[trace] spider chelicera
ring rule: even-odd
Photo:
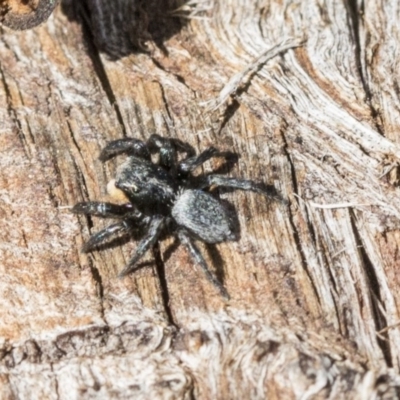
[[[193,175],[194,170],[210,159],[216,157],[226,157],[234,153],[221,152],[211,146],[196,156],[191,146],[177,139],[164,138],[153,134],[147,142],[131,138],[126,138],[109,142],[101,153],[99,159],[103,162],[122,154],[128,155],[125,161],[117,170],[114,184],[129,200],[124,204],[116,204],[105,202],[84,202],[76,204],[72,209],[73,213],[91,215],[106,218],[113,218],[119,221],[92,235],[82,248],[82,252],[89,252],[99,245],[105,243],[118,236],[126,234],[141,233],[142,237],[135,252],[127,265],[118,276],[123,277],[139,268],[137,264],[141,258],[156,242],[163,230],[176,235],[180,242],[185,245],[196,263],[201,267],[207,278],[219,291],[224,297],[229,298],[227,291],[209,269],[206,262],[193,240],[198,240],[212,244],[236,239],[233,219],[221,202],[210,193],[210,187],[221,187],[251,191],[279,199],[269,186],[249,180],[226,177],[214,173]],[[155,153],[159,153],[157,162],[153,162],[152,157]],[[183,159],[178,155],[184,153]]]

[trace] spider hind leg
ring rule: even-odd
[[[178,233],[179,241],[186,246],[189,252],[198,265],[200,266],[209,282],[213,284],[214,286],[225,299],[229,300],[230,296],[225,288],[216,278],[209,269],[207,264],[205,260],[200,251],[194,243],[190,236],[184,231],[180,230]]]
[[[135,253],[130,260],[127,266],[120,272],[119,277],[120,278],[124,277],[129,274],[138,269],[137,263],[143,256],[156,242],[163,228],[164,217],[160,216],[155,216],[150,222],[148,230],[144,238],[140,241],[138,245]]]
[[[255,182],[250,180],[220,176],[222,175],[211,174],[206,177],[205,182],[202,186],[204,188],[214,186],[218,187],[234,189],[239,190],[256,192],[265,196],[273,199],[282,203],[287,203],[277,192],[274,186],[270,185],[267,185],[262,182]]]

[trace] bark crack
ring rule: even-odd
[[[170,299],[166,277],[165,270],[165,264],[162,258],[159,243],[157,242],[153,248],[153,255],[155,260],[156,268],[157,273],[159,278],[161,295],[163,304],[169,325],[179,328],[174,318],[170,304]]]
[[[317,298],[319,303],[321,304],[321,300],[318,293],[316,286],[309,269],[306,258],[303,251],[302,241],[300,238],[300,234],[298,229],[295,223],[293,215],[290,208],[290,204],[289,202],[288,211],[288,220],[290,225],[292,229],[292,235],[300,256],[301,264],[303,269],[307,275],[310,282],[313,290]],[[293,193],[298,196],[298,186],[295,166],[294,165],[291,159],[288,148],[288,144],[283,129],[280,129],[282,140],[284,144],[283,151],[287,159],[290,166],[291,175],[291,179],[293,187]],[[316,242],[314,229],[313,231],[312,226],[307,220],[307,225],[309,228],[311,237],[315,246]]]
[[[374,266],[365,249],[361,234],[360,233],[357,226],[356,217],[353,211],[350,211],[351,224],[355,240],[366,276],[366,277],[370,291],[370,299],[372,307],[372,316],[376,329],[377,333],[387,327],[387,321],[383,311],[381,311],[380,306],[384,304],[382,298],[378,278],[375,271]],[[377,342],[379,347],[380,347],[388,367],[393,367],[391,357],[391,349],[388,332],[384,332],[380,335],[384,337],[383,339],[377,335]]]
[[[19,119],[16,111],[12,104],[12,97],[10,89],[4,74],[3,68],[0,63],[0,72],[1,80],[3,84],[6,97],[7,107],[8,114],[11,116],[18,129],[18,137],[20,140],[24,150],[25,155],[31,160],[31,156],[28,145],[23,134],[21,123]]]
[[[103,300],[104,298],[104,287],[101,275],[99,269],[95,265],[91,257],[88,257],[89,265],[90,270],[93,278],[96,283],[98,291],[98,295],[100,302],[100,313],[103,320],[105,320],[105,313]],[[86,195],[85,197],[88,197],[88,187],[84,175],[75,161],[71,156],[75,171],[80,178],[80,183],[79,187],[83,189]],[[71,140],[78,151],[80,155],[81,153],[80,148],[73,134],[70,124],[67,121],[67,125]],[[93,222],[91,217],[88,214],[86,217],[87,224],[90,231],[93,226]]]
[[[360,8],[358,8],[358,0],[348,0],[347,4],[348,8],[349,25],[351,29],[353,36],[353,40],[355,47],[354,52],[358,71],[362,86],[365,93],[365,101],[371,111],[371,115],[374,122],[375,129],[383,136],[385,136],[380,125],[379,120],[379,114],[373,105],[371,100],[373,95],[369,86],[368,81],[367,73],[364,69],[364,64],[362,61],[362,48],[360,34],[360,14],[363,14],[364,8],[363,2],[360,3]]]
[[[58,380],[56,374],[54,370],[54,367],[53,363],[50,363],[50,369],[53,374],[54,378],[54,382],[55,390],[56,399],[60,399],[59,386]]]
[[[169,119],[169,120],[172,124],[173,119],[171,115],[170,110],[168,105],[168,101],[167,101],[164,88],[162,84],[160,82],[159,84],[160,89],[161,93],[161,96],[164,104],[165,110]],[[168,128],[170,128],[168,125],[167,123]]]

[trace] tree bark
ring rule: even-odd
[[[399,78],[400,9],[397,0],[368,2],[344,0],[326,1],[205,0],[196,2],[115,0],[65,0],[43,26],[22,33],[3,28],[0,39],[0,169],[0,291],[0,399],[34,399],[121,398],[165,399],[336,399],[399,398],[400,389],[399,255],[400,227],[399,159]],[[235,207],[240,227],[240,240],[213,246],[198,245],[232,298],[227,302],[208,281],[187,252],[173,237],[164,239],[145,258],[144,268],[122,280],[117,277],[137,245],[132,241],[83,255],[79,249],[87,238],[109,222],[72,215],[69,208],[81,200],[107,200],[106,185],[114,176],[118,160],[102,164],[97,157],[106,142],[126,136],[146,140],[153,133],[186,141],[200,152],[210,146],[236,152],[241,158],[228,174],[273,184],[288,205],[248,192],[220,192],[220,197]],[[206,172],[219,167],[218,163],[207,163]]]

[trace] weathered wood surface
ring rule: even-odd
[[[14,32],[3,28],[0,38],[0,168],[0,258],[2,299],[0,303],[0,397],[5,399],[150,398],[202,399],[397,398],[400,386],[399,259],[400,196],[398,184],[400,108],[398,98],[400,50],[400,12],[398,1],[276,1],[218,0],[191,1],[173,18],[176,1],[99,0],[75,1],[64,1],[45,25],[30,31]],[[186,141],[201,151],[211,145],[237,152],[241,158],[230,174],[272,183],[289,203],[288,207],[254,194],[235,192],[220,195],[236,207],[241,228],[240,241],[218,245],[216,250],[202,248],[233,299],[226,303],[198,270],[183,247],[177,246],[172,238],[161,243],[158,264],[151,253],[146,256],[147,266],[125,280],[115,279],[135,247],[134,242],[85,255],[78,250],[91,233],[107,222],[75,217],[67,209],[78,201],[107,199],[106,184],[113,176],[116,163],[101,164],[96,156],[107,141],[125,136],[147,139],[154,132]],[[288,38],[304,41],[302,47],[286,51],[260,67],[235,94],[215,110],[212,101],[234,75],[246,69],[260,54]]]

